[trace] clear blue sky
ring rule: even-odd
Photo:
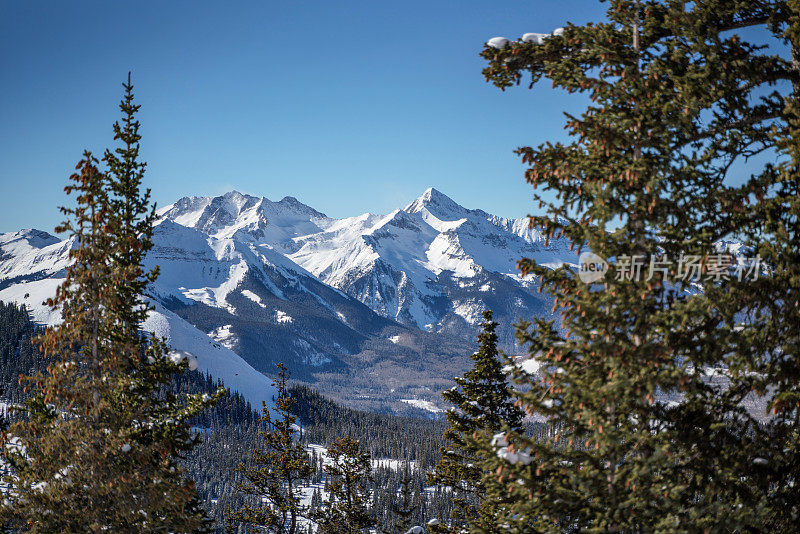
[[[288,194],[336,218],[370,211],[387,212],[415,198],[431,185],[465,205],[508,216],[522,216],[532,210],[531,191],[522,179],[523,167],[512,152],[515,147],[563,137],[563,109],[580,107],[576,98],[544,88],[534,93],[523,87],[504,93],[483,81],[480,52],[485,39],[499,34],[514,38],[527,31],[548,32],[568,21],[578,23],[602,17],[604,5],[593,0],[481,1],[250,1],[144,1],[50,2],[11,0],[0,3],[0,232],[29,227],[51,230],[61,217],[56,207],[66,201],[61,188],[85,147],[99,154],[111,143],[111,123],[117,118],[122,79],[132,70],[143,124],[142,156],[150,163],[147,182],[160,206],[186,195],[214,195],[233,189],[277,200]]]

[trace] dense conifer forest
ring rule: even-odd
[[[289,391],[295,401],[294,412],[303,426],[302,443],[326,446],[345,436],[358,439],[374,460],[391,459],[398,462],[377,462],[372,474],[371,487],[374,503],[370,511],[378,524],[391,524],[398,493],[406,478],[410,492],[410,516],[415,525],[433,517],[446,517],[450,510],[449,493],[428,486],[425,474],[437,463],[443,442],[444,422],[364,412],[343,407],[319,394],[307,385],[293,385]],[[236,484],[240,481],[234,469],[258,443],[258,412],[236,392],[229,392],[213,406],[191,420],[190,425],[199,438],[197,446],[184,460],[188,475],[195,481],[199,498],[220,532],[225,528],[227,515],[243,503],[236,491]],[[0,303],[0,369],[5,390],[1,401],[18,405],[26,396],[18,376],[44,369],[47,362],[31,341],[39,329],[30,319],[27,310],[14,304]],[[177,394],[192,393],[213,394],[221,384],[209,376],[195,371],[188,371],[174,377],[170,390]],[[311,463],[315,470],[308,485],[325,485],[322,459],[315,456]],[[317,497],[311,500],[318,506],[322,499],[317,489]],[[12,411],[12,418],[25,416]]]
[[[326,446],[348,435],[359,441],[375,461],[371,482],[372,502],[370,512],[378,525],[392,525],[397,519],[392,507],[397,508],[404,487],[408,487],[409,501],[406,505],[410,523],[421,524],[435,518],[448,518],[452,510],[451,492],[429,484],[428,476],[439,460],[447,425],[446,421],[394,416],[350,409],[326,398],[306,384],[294,384],[288,389],[295,402],[292,410],[302,425],[302,443]],[[191,479],[195,481],[199,498],[220,532],[226,528],[228,515],[244,501],[235,488],[240,479],[235,471],[236,467],[259,442],[258,411],[236,392],[228,392],[213,406],[192,419],[190,425],[199,438],[196,446],[183,462]],[[1,401],[18,406],[26,396],[18,376],[45,369],[47,362],[31,340],[41,329],[32,322],[26,309],[15,304],[0,303],[0,379],[5,389]],[[187,371],[174,377],[170,390],[176,394],[195,393],[213,394],[221,384],[210,376],[196,371]],[[313,474],[307,485],[324,487],[325,475],[321,457],[312,453]],[[528,435],[544,436],[548,432],[542,424],[527,423]],[[312,497],[312,509],[318,508],[323,499],[318,488]],[[23,413],[11,413],[12,418],[25,417]]]

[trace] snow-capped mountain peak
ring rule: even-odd
[[[27,249],[42,248],[60,241],[58,238],[46,232],[35,229],[23,229],[18,231],[0,235],[0,244],[3,248],[10,247],[24,247]]]
[[[457,203],[449,197],[436,189],[431,187],[426,190],[416,199],[404,208],[404,211],[408,213],[422,213],[426,212],[443,221],[450,221],[459,219],[469,214],[471,210],[468,210]]]
[[[535,295],[530,282],[519,278],[515,263],[521,258],[545,254],[548,262],[560,257],[576,262],[561,251],[543,250],[543,244],[528,227],[527,218],[516,220],[493,216],[483,211],[465,208],[435,188],[429,188],[408,205],[385,216],[363,215],[330,223],[319,232],[295,238],[296,248],[289,251],[291,258],[325,282],[360,300],[378,312],[406,324],[433,331],[447,331],[471,337],[483,309],[501,306],[510,313],[509,324],[539,308],[540,297]],[[504,301],[500,298],[500,288],[511,290],[516,295]],[[510,328],[505,343],[512,343]]]
[[[178,224],[199,230],[209,235],[221,238],[237,237],[238,239],[292,248],[292,238],[319,231],[329,220],[325,215],[302,203],[293,197],[288,196],[279,201],[274,202],[265,197],[261,198],[243,194],[235,190],[216,197],[185,197],[159,211],[162,220],[170,220]]]

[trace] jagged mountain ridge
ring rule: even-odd
[[[154,249],[149,253],[146,262],[149,266],[159,265],[160,277],[151,290],[155,298],[221,343],[241,354],[260,371],[272,372],[277,361],[288,361],[296,378],[311,379],[314,372],[329,371],[349,366],[345,360],[360,353],[366,341],[377,339],[391,345],[389,338],[403,333],[412,337],[421,334],[376,314],[357,300],[323,283],[268,244],[237,238],[237,232],[217,232],[213,236],[165,219],[154,229]]]
[[[467,367],[482,310],[490,307],[501,324],[501,338],[507,350],[513,350],[512,325],[517,319],[550,314],[551,304],[538,294],[535,281],[519,279],[515,262],[525,256],[556,265],[575,260],[566,243],[556,240],[546,247],[540,233],[528,227],[526,219],[507,219],[464,208],[433,188],[411,203],[386,215],[367,214],[343,219],[331,218],[289,196],[276,202],[235,192],[216,197],[186,197],[160,210],[153,238],[154,246],[146,260],[148,267],[159,266],[161,275],[149,292],[157,308],[151,323],[183,349],[214,348],[208,359],[240,358],[257,373],[273,373],[275,362],[286,362],[294,377],[347,404],[379,411],[414,412],[414,406],[429,406],[435,412],[440,390]],[[29,230],[0,236],[0,298],[27,304],[38,322],[53,325],[59,315],[41,304],[62,281],[72,243],[39,231]],[[238,374],[227,373],[226,383],[237,389]]]
[[[57,286],[63,282],[68,261],[68,253],[73,245],[73,240],[60,240],[45,232],[30,229],[0,235],[0,301],[24,304],[31,312],[33,320],[39,324],[52,325],[61,322],[60,313],[47,307],[44,302],[48,298],[54,296]],[[262,402],[271,403],[276,393],[270,379],[257,371],[238,355],[228,348],[221,345],[156,301],[155,308],[142,328],[166,339],[173,348],[187,350],[197,357],[200,372],[208,372],[242,394],[254,406],[260,406]]]
[[[330,218],[289,196],[277,202],[232,192],[219,197],[186,197],[160,211],[164,219],[200,230],[212,237],[228,237],[260,247],[269,247],[280,252],[327,284],[361,301],[379,314],[409,326],[468,339],[472,338],[484,309],[491,308],[502,325],[500,336],[504,349],[513,350],[513,324],[520,318],[549,315],[550,301],[538,293],[536,281],[520,279],[515,263],[523,257],[534,257],[541,263],[556,265],[576,262],[576,257],[565,240],[552,240],[548,246],[538,229],[530,229],[527,218],[509,219],[462,207],[438,190],[430,188],[408,205],[387,215],[366,214],[342,219]]]
[[[149,267],[159,265],[161,275],[148,295],[157,308],[144,328],[169,339],[173,347],[197,354],[201,368],[224,380],[229,387],[243,392],[255,406],[271,399],[270,380],[262,373],[273,373],[277,362],[286,362],[293,376],[350,405],[386,412],[414,413],[419,411],[403,401],[421,399],[435,401],[448,379],[466,366],[470,347],[460,339],[448,339],[405,326],[377,314],[359,301],[325,284],[267,244],[259,244],[232,237],[212,237],[200,231],[165,219],[154,229],[154,247],[145,260]],[[0,236],[0,300],[25,304],[39,324],[58,324],[61,315],[43,304],[63,281],[72,240],[61,241],[43,232],[28,230]]]

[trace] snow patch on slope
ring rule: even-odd
[[[230,349],[213,340],[202,332],[159,304],[157,304],[141,328],[165,339],[171,348],[183,350],[195,356],[198,362],[198,370],[203,373],[208,372],[214,377],[223,380],[225,386],[240,392],[257,410],[264,403],[272,407],[272,399],[277,397],[277,392],[270,379],[256,370]]]
[[[429,401],[418,399],[400,399],[400,401],[416,408],[430,412],[436,414],[440,413],[444,411],[433,403]]]
[[[453,310],[455,314],[460,316],[469,324],[475,325],[480,323],[482,320],[482,316],[484,309],[483,304],[473,299],[462,301],[455,301],[454,304]]]
[[[294,321],[292,317],[288,314],[280,310],[275,310],[275,317],[277,324],[290,324]]]
[[[19,305],[25,305],[31,314],[32,320],[41,325],[49,325],[60,324],[62,320],[60,308],[55,310],[44,304],[47,299],[55,296],[57,287],[62,283],[64,279],[50,278],[40,280],[21,283],[0,290],[0,301],[7,302],[13,302]]]
[[[24,280],[37,279],[54,274],[64,269],[69,263],[68,253],[74,243],[72,239],[61,241],[48,233],[37,230],[29,229],[0,235],[0,280],[20,278]]]
[[[262,308],[266,308],[266,305],[264,305],[260,296],[256,294],[249,290],[246,289],[241,291],[242,295],[243,295],[257,304]]]
[[[217,328],[207,335],[228,349],[233,349],[235,346],[238,340],[231,330],[232,326],[233,325],[230,324],[224,325]]]

